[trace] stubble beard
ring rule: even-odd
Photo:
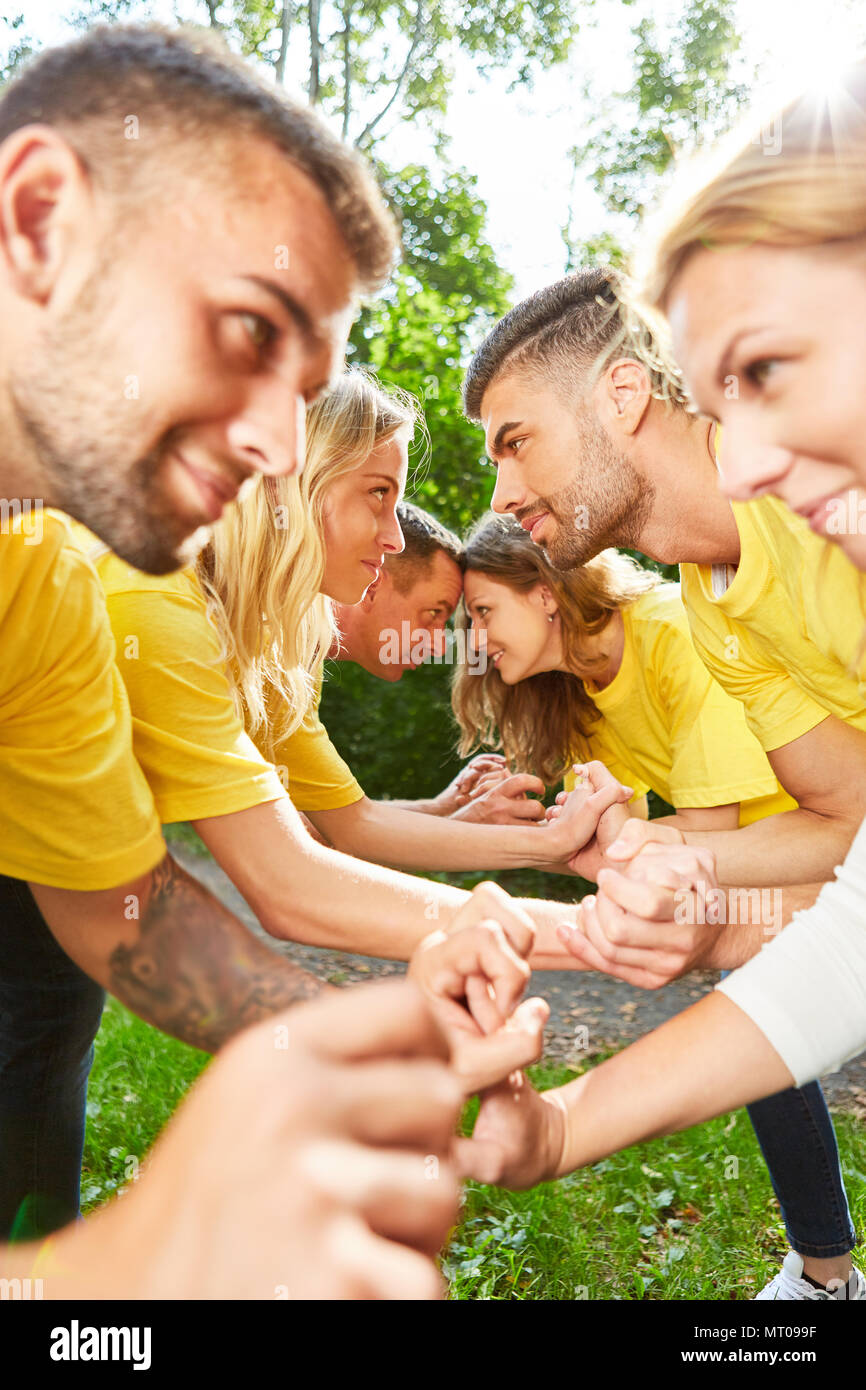
[[[166,436],[144,456],[134,454],[134,445],[144,432],[135,401],[124,398],[122,372],[105,366],[112,361],[112,345],[100,337],[97,325],[104,310],[105,286],[89,282],[66,317],[43,336],[29,355],[15,365],[9,377],[10,402],[18,426],[31,445],[46,504],[62,509],[100,537],[116,554],[137,568],[155,574],[167,573],[192,559],[207,536],[201,529],[188,537],[189,528],[164,494],[163,463],[172,438]]]
[[[616,451],[603,428],[595,422],[586,432],[580,480],[533,505],[533,512],[548,511],[556,528],[554,534],[542,543],[544,553],[555,568],[565,571],[579,567],[608,547],[638,549],[654,507],[655,485],[638,472],[626,457]]]

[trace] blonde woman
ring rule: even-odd
[[[855,65],[829,101],[806,93],[777,116],[781,139],[776,157],[763,159],[752,129],[673,209],[643,272],[649,300],[669,316],[675,350],[698,406],[726,426],[720,469],[722,488],[731,496],[748,499],[771,491],[808,518],[813,529],[835,543],[815,581],[814,605],[830,621],[838,602],[839,547],[862,567],[866,561],[857,515],[866,484],[861,371],[866,284],[866,64]],[[574,1085],[539,1098],[524,1086],[519,1107],[499,1097],[488,1106],[478,1133],[501,1144],[498,1177],[519,1185],[568,1171],[650,1135],[669,1132],[831,1070],[866,1045],[866,830],[861,829],[841,869],[806,911],[706,999]],[[590,927],[627,942],[650,922],[661,932],[674,918],[672,895],[646,878],[671,865],[671,850],[647,845],[625,875],[607,874]],[[862,621],[844,646],[854,664],[862,650]],[[792,1261],[787,1282],[801,1283]]]

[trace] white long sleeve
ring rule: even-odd
[[[866,1049],[866,821],[855,838],[844,864],[836,870],[836,879],[825,885],[813,906],[794,915],[791,924],[743,966],[716,986],[752,1019],[786,1063],[799,1086],[839,1067],[842,1063]]]

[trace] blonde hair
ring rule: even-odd
[[[866,242],[866,58],[861,58],[842,74],[832,93],[820,96],[808,89],[762,122],[753,114],[709,154],[701,156],[688,167],[654,221],[635,269],[631,290],[632,316],[637,322],[644,316],[664,338],[663,314],[675,280],[697,250],[765,244],[795,248]],[[848,672],[859,673],[866,651],[866,630]],[[827,540],[817,581],[819,590],[833,542]],[[861,595],[866,602],[866,575],[861,580]]]
[[[326,561],[323,528],[324,503],[333,480],[361,466],[375,448],[404,431],[411,436],[421,417],[417,402],[408,393],[391,388],[386,391],[364,369],[351,369],[307,412],[306,461],[300,476],[261,478],[246,498],[227,510],[197,562],[197,570],[234,677],[236,704],[249,733],[271,759],[277,744],[298,728],[314,701],[325,658],[338,638],[332,601],[320,592]]]
[[[833,95],[821,97],[807,90],[762,123],[753,115],[709,154],[695,160],[676,183],[649,233],[635,269],[635,295],[649,309],[663,309],[678,274],[695,251],[760,242],[797,248],[866,237],[866,62],[864,58],[847,70]]]
[[[452,681],[452,708],[461,731],[459,750],[463,757],[481,745],[502,748],[513,770],[533,772],[549,785],[559,781],[599,713],[583,683],[604,665],[605,657],[590,658],[583,649],[587,637],[603,632],[613,614],[662,582],[658,573],[641,568],[633,559],[614,549],[605,550],[584,565],[564,573],[553,568],[542,551],[512,517],[489,516],[477,524],[464,545],[465,570],[477,570],[523,594],[544,583],[555,597],[561,622],[564,659],[572,670],[539,672],[509,687],[492,664],[480,673],[466,663],[457,664]],[[456,620],[465,629],[470,621],[463,604]]]

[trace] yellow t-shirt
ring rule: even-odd
[[[682,594],[695,647],[711,674],[729,693],[744,704],[747,722],[767,753],[797,739],[831,715],[866,731],[866,690],[862,660],[859,671],[854,670],[866,621],[863,577],[838,547],[819,537],[779,499],[767,496],[751,502],[732,504],[742,544],[740,562],[732,582],[722,597],[714,597],[711,565],[684,564],[680,566]]]
[[[218,632],[208,617],[205,596],[191,567],[168,576],[149,576],[124,563],[81,525],[72,523],[73,538],[96,566],[117,648],[117,665],[127,690],[132,713],[132,737],[136,757],[148,781],[162,822],[194,820],[233,813],[286,795],[275,769],[264,759],[247,734],[235,708]]]
[[[707,807],[740,802],[740,826],[797,805],[780,786],[761,747],[746,725],[742,706],[711,679],[693,647],[678,584],[661,584],[622,610],[625,643],[619,672],[604,689],[586,689],[601,715],[573,755],[577,762],[600,758],[617,778],[644,795],[650,788],[676,808]],[[570,789],[575,779],[569,774],[564,785]]]
[[[351,771],[334,746],[319,716],[320,685],[315,704],[302,725],[276,748],[275,765],[296,809],[304,812],[339,809],[361,800],[365,794]]]
[[[53,887],[86,891],[114,888],[150,871],[166,853],[148,784],[133,757],[129,706],[114,660],[114,646],[100,586],[92,567],[71,542],[65,522],[44,511],[41,541],[19,533],[0,537],[0,873]]]

